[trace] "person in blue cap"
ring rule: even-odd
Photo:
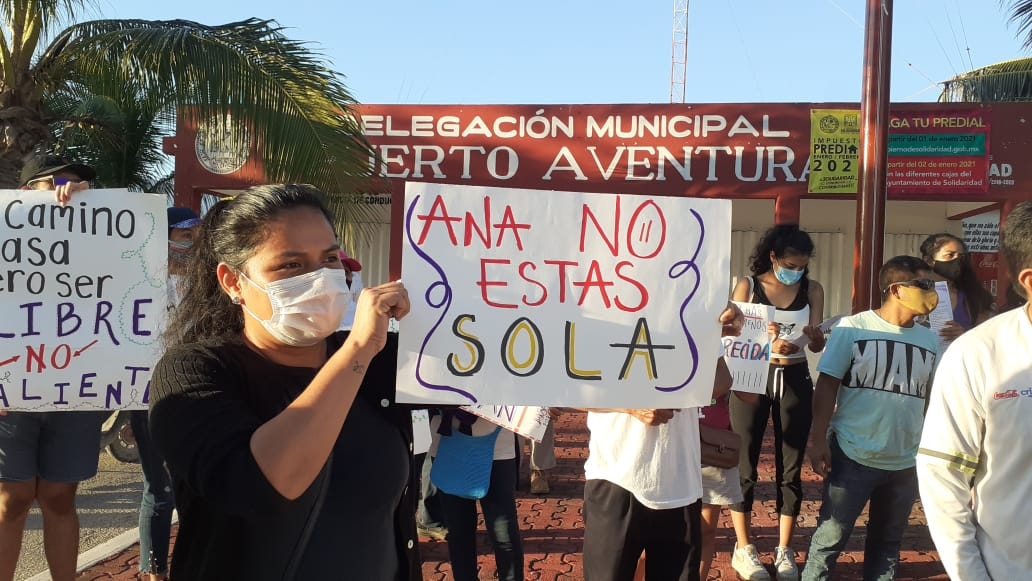
[[[139,570],[142,578],[148,581],[167,580],[169,549],[174,498],[171,482],[162,457],[153,444],[150,434],[147,410],[138,410],[131,413],[131,424],[137,443],[143,475],[143,490],[139,513],[140,549]],[[173,309],[179,300],[179,281],[192,254],[194,237],[201,220],[195,211],[186,207],[168,207],[168,309]]]

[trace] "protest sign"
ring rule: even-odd
[[[504,428],[540,443],[543,437],[551,418],[547,407],[486,405],[478,405],[476,406],[465,406],[461,408]]]
[[[415,183],[407,183],[403,230],[402,273],[413,307],[401,326],[397,399],[401,402],[601,407],[679,408],[709,403],[716,359],[720,354],[718,315],[727,303],[724,294],[729,274],[730,202],[725,200],[541,191]]]
[[[770,348],[770,337],[768,333],[768,326],[773,319],[775,310],[773,306],[754,303],[734,302],[742,311],[745,318],[741,334],[736,337],[724,337],[722,340],[724,348],[724,357],[733,380],[731,389],[751,393],[765,393],[769,370]]]
[[[117,190],[89,190],[75,194],[64,208],[55,204],[53,191],[0,190],[0,345],[0,408],[35,411],[145,408],[148,402],[150,371],[159,357],[160,334],[165,325],[167,298],[167,226],[165,197]]]

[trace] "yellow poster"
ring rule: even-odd
[[[856,194],[858,190],[859,168],[858,156],[860,147],[860,128],[859,111],[850,109],[812,109],[811,114],[811,129],[808,192],[819,194]]]

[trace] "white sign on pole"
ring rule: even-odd
[[[1000,211],[996,210],[962,219],[962,236],[969,252],[983,252],[990,253],[999,251]]]
[[[403,231],[402,276],[413,304],[400,333],[398,401],[414,403],[604,407],[678,408],[705,405],[710,401],[720,330],[717,318],[727,303],[723,293],[729,275],[730,202],[726,200],[561,192],[407,183]]]
[[[160,335],[165,326],[167,295],[167,222],[165,197],[118,190],[89,190],[75,194],[65,208],[55,204],[53,191],[0,190],[0,261],[4,265],[0,275],[0,408],[34,411],[145,408],[148,400],[150,372],[160,354]]]
[[[741,334],[736,337],[724,337],[722,340],[724,348],[724,357],[733,380],[731,389],[751,393],[765,393],[769,371],[770,349],[770,336],[768,332],[768,326],[773,319],[775,310],[773,306],[754,303],[734,302],[742,311],[745,318]]]

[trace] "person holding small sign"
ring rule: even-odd
[[[351,298],[339,253],[340,244],[322,193],[310,185],[257,185],[210,208],[202,224],[195,257],[188,266],[182,296],[165,332],[170,346],[153,371],[150,431],[173,479],[180,524],[170,570],[171,580],[352,578],[373,581],[415,581],[421,578],[414,516],[416,507],[410,408],[395,404],[397,335],[388,331],[390,319],[402,319],[409,311],[408,292],[399,281],[371,287],[360,294],[351,332],[337,331]]]
[[[732,293],[732,300],[772,305],[776,308],[770,332],[775,339],[771,342],[770,369],[765,393],[754,404],[732,397],[730,404],[731,428],[743,438],[739,468],[744,501],[731,505],[731,513],[736,535],[732,564],[736,572],[746,581],[766,581],[769,575],[750,539],[750,519],[758,473],[757,468],[764,434],[772,415],[776,453],[777,509],[780,516],[778,542],[774,552],[774,564],[778,581],[795,581],[799,575],[791,543],[802,502],[801,472],[810,428],[813,385],[805,352],[806,346],[815,353],[823,350],[825,339],[819,327],[823,317],[824,291],[820,283],[808,277],[808,266],[815,249],[811,237],[796,224],[781,224],[768,229],[755,247],[750,268],[752,276],[740,277]]]
[[[946,281],[950,297],[950,303],[953,308],[953,320],[946,322],[939,333],[946,342],[954,340],[964,332],[985,321],[995,314],[994,299],[977,278],[967,247],[962,239],[947,233],[937,233],[927,237],[920,246],[921,257],[931,267],[932,273],[930,277],[934,280]]]
[[[79,541],[79,523],[75,502],[78,483],[94,476],[97,472],[102,425],[107,413],[91,411],[7,412],[0,410],[0,581],[13,580],[20,552],[25,522],[32,504],[37,502],[43,515],[44,549],[51,577],[56,581],[70,581],[75,578]],[[97,175],[93,168],[63,157],[47,156],[39,170],[26,181],[22,189],[53,190],[58,203],[65,204],[73,192],[84,190]]]

